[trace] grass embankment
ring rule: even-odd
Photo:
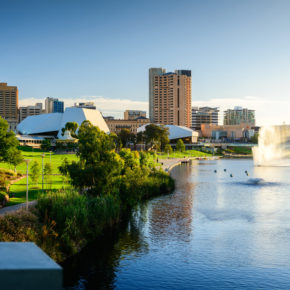
[[[101,234],[103,230],[119,222],[122,217],[129,214],[134,207],[141,201],[157,195],[168,193],[172,191],[174,187],[174,182],[168,174],[160,171],[150,177],[129,182],[126,189],[123,188],[119,194],[108,194],[104,196],[97,196],[81,195],[75,190],[68,190],[56,192],[50,192],[43,195],[38,199],[38,203],[36,208],[29,211],[24,211],[0,217],[0,241],[30,241],[34,242],[56,261],[59,262],[76,253],[90,241],[94,240]]]
[[[193,157],[208,157],[212,156],[212,154],[206,153],[200,151],[194,150],[187,150],[183,152],[180,152],[176,151],[169,154],[163,152],[158,154],[158,157],[162,159],[169,158],[176,158]]]
[[[59,173],[58,167],[62,164],[65,157],[69,162],[78,159],[75,154],[58,154],[46,152],[45,151],[43,159],[44,165],[45,167],[45,163],[50,163],[52,167],[52,174],[50,177],[50,182],[47,181],[46,176],[44,179],[44,190],[58,190],[65,187],[66,183],[64,177]],[[26,201],[26,177],[25,177],[11,185],[9,195],[10,199],[7,206],[18,204]],[[39,176],[37,184],[33,184],[29,177],[29,201],[35,200],[41,194],[42,188],[42,176]],[[35,152],[21,151],[24,159],[29,159],[29,172],[34,160],[38,162],[41,169],[42,163],[42,152]],[[16,167],[17,174],[26,175],[26,164],[27,163],[23,162]],[[11,171],[14,170],[14,166],[7,163],[0,163],[0,168],[7,169]]]
[[[32,241],[41,247],[46,253],[59,262],[76,253],[89,242],[98,237],[104,229],[111,226],[130,213],[141,201],[157,195],[169,193],[174,189],[174,181],[168,174],[161,170],[157,169],[154,156],[148,153],[133,152],[129,149],[122,149],[118,154],[110,149],[106,149],[103,154],[94,155],[93,158],[87,157],[86,161],[91,163],[80,162],[66,163],[62,165],[62,172],[70,177],[70,181],[79,189],[68,189],[48,192],[38,197],[37,207],[26,212],[7,215],[0,217],[0,241]],[[102,152],[104,147],[100,145],[98,153]],[[96,163],[96,156],[103,159]],[[106,140],[111,137],[105,135]],[[85,149],[83,154],[88,153]]]
[[[236,146],[232,146],[234,147],[228,147],[225,151],[225,153],[231,154],[246,155],[252,155],[252,148],[250,147]]]

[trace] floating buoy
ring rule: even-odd
[[[224,172],[228,171],[226,170],[228,169],[224,169]]]
[[[217,173],[217,170],[214,170],[215,173]]]
[[[230,177],[233,177],[233,174],[230,174]]]
[[[245,174],[248,176],[249,175],[246,169]]]

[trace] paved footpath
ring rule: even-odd
[[[163,170],[167,172],[170,172],[171,169],[176,166],[180,164],[182,163],[180,162],[186,162],[190,160],[187,158],[173,158],[171,159],[159,159],[158,162],[163,165],[162,166]]]
[[[25,209],[26,205],[26,203],[20,203],[22,204],[18,204],[13,206],[8,206],[1,209],[0,210],[0,216],[3,215],[15,212],[22,209]],[[36,200],[32,201],[31,200],[28,204],[29,208],[30,207],[36,204]]]

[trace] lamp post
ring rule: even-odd
[[[44,174],[43,176],[44,170],[44,160],[45,154],[44,153],[40,156],[42,156],[42,193],[43,193],[44,179]]]
[[[50,155],[50,164],[51,162],[51,155],[52,151],[49,151]]]
[[[28,165],[30,161],[30,159],[26,159],[24,160],[26,164],[26,210],[28,210]]]

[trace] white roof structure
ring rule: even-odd
[[[87,120],[91,122],[95,126],[97,126],[106,133],[110,132],[108,127],[100,112],[97,110],[73,107],[66,108],[64,113],[53,113],[30,116],[25,119],[16,127],[20,134],[31,135],[42,134],[52,132],[58,132],[58,137],[61,137],[61,129],[64,128],[67,122],[76,122],[80,126],[83,121]]]
[[[198,133],[198,132],[184,126],[170,125],[165,125],[163,126],[169,129],[169,139],[171,140],[184,138],[189,137],[195,137],[197,138],[199,134]],[[142,132],[144,132],[147,125],[149,125],[150,124],[146,124],[138,128],[137,129],[137,133]],[[155,125],[160,125],[158,124],[157,124]]]

